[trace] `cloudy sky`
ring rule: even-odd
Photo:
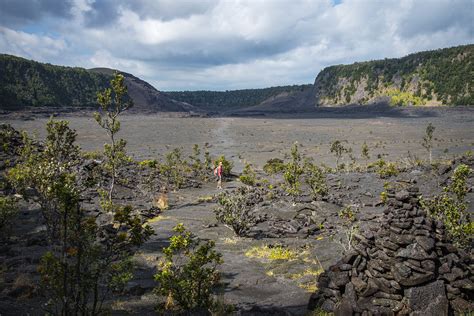
[[[474,43],[474,0],[250,0],[246,1],[214,0],[0,0],[0,52],[54,64],[87,67],[110,67],[129,72],[146,80],[160,90],[195,90],[199,89],[218,90],[265,87],[278,85],[312,83],[318,72],[326,66],[389,57],[400,57],[413,52]]]

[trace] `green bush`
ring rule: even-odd
[[[218,197],[218,205],[214,210],[217,220],[233,230],[237,236],[245,236],[253,225],[254,226],[257,221],[257,217],[253,212],[253,207],[259,202],[263,201],[262,194],[259,189],[252,187],[239,187],[235,192],[223,192]]]
[[[409,92],[403,92],[399,90],[395,89],[391,89],[388,93],[390,97],[390,104],[393,106],[416,106],[423,105],[427,102],[422,97],[416,96]]]
[[[166,154],[165,162],[159,165],[160,173],[164,178],[168,185],[178,189],[182,188],[186,181],[186,176],[190,169],[187,162],[182,158],[182,152],[180,148],[176,148],[170,152]]]
[[[300,192],[301,180],[301,176],[304,170],[301,164],[301,156],[298,150],[298,144],[295,142],[291,149],[291,161],[285,165],[285,171],[283,176],[285,183],[286,190],[290,195],[295,196],[299,195],[301,191]]]
[[[216,168],[219,164],[219,162],[222,162],[223,170],[223,176],[226,177],[230,176],[232,168],[233,168],[233,162],[226,159],[224,155],[220,156],[214,161],[214,168]]]
[[[368,168],[375,168],[375,170],[379,176],[383,179],[398,175],[399,173],[399,169],[398,169],[396,164],[391,162],[387,162],[382,159],[380,159],[375,162],[368,165]]]
[[[474,224],[471,219],[470,215],[467,211],[468,205],[465,199],[468,188],[466,183],[469,175],[472,171],[468,166],[462,164],[456,168],[451,178],[451,183],[444,188],[444,192],[430,200],[426,199],[421,200],[422,205],[430,215],[442,221],[454,242],[460,246],[468,246],[472,240],[474,232]]]
[[[328,188],[326,182],[326,178],[322,169],[315,164],[307,160],[304,165],[305,181],[311,190],[312,194],[314,198],[318,197],[322,197],[326,196],[328,192]]]
[[[244,168],[242,174],[239,178],[241,182],[247,185],[254,186],[256,183],[256,174],[252,168],[250,164],[247,163]]]
[[[283,160],[282,160],[278,158],[272,158],[267,161],[263,168],[264,172],[265,172],[270,175],[275,174],[282,173],[285,169],[286,168]]]
[[[141,167],[156,168],[158,165],[158,161],[154,159],[150,159],[146,160],[140,161],[139,160],[138,165]]]
[[[214,250],[215,243],[211,240],[203,243],[193,237],[185,228],[182,223],[174,227],[175,235],[170,238],[170,245],[163,249],[164,259],[160,264],[159,271],[153,276],[159,285],[155,289],[156,293],[167,298],[167,302],[157,305],[158,312],[173,309],[190,313],[209,312],[217,304],[213,297],[213,289],[219,284],[220,276],[216,266],[223,263],[222,259],[222,255]]]
[[[81,151],[81,156],[85,159],[102,159],[103,157],[103,153],[98,151],[83,151],[82,153]]]

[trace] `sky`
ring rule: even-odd
[[[159,90],[227,90],[307,83],[312,83],[319,71],[328,66],[377,59],[401,57],[414,52],[474,43],[474,0],[249,0],[245,1],[217,0],[0,0],[0,53],[10,54],[52,64],[90,68],[107,67],[130,73],[147,81]]]

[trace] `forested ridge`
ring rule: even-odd
[[[25,107],[56,106],[97,106],[96,96],[96,92],[108,86],[109,76],[102,74],[91,72],[86,69],[77,67],[65,67],[42,63],[10,55],[0,54],[0,107],[3,109],[16,109]]]
[[[470,105],[474,104],[474,44],[455,47],[415,53],[402,58],[397,58],[354,63],[350,65],[339,65],[327,67],[318,74],[315,82],[316,102],[321,105],[329,104],[368,103],[376,97],[381,96],[391,96],[394,105]]]
[[[208,91],[204,90],[198,91],[176,91],[164,92],[167,94],[173,99],[191,104],[200,108],[214,110],[233,109],[237,108],[257,105],[271,97],[284,93],[294,93],[313,88],[313,84],[306,84],[304,85],[294,85],[270,87],[271,88],[253,89],[232,90],[224,91]]]

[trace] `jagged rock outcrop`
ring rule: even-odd
[[[446,232],[442,223],[431,218],[420,208],[418,196],[419,188],[411,187],[406,190],[389,192],[388,206],[381,220],[355,236],[356,241],[353,251],[344,256],[338,263],[330,267],[319,279],[319,291],[313,294],[309,303],[309,309],[320,308],[327,311],[332,311],[338,315],[448,315],[453,312],[461,313],[473,310],[474,278],[473,273],[474,263],[471,255],[456,247],[447,239]]]

